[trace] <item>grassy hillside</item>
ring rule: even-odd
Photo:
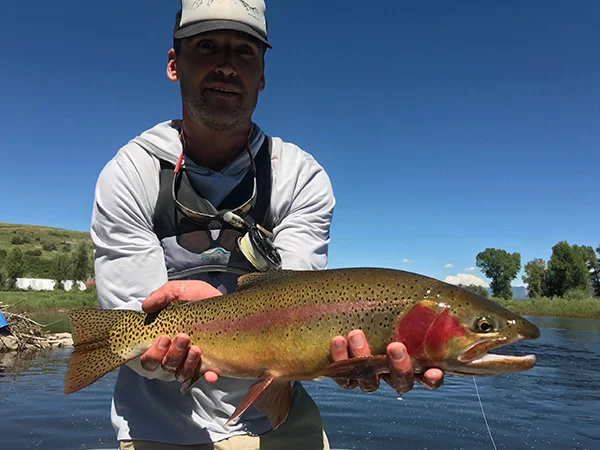
[[[18,246],[24,255],[26,270],[23,277],[51,278],[51,261],[58,253],[70,253],[83,240],[89,247],[91,256],[92,246],[89,232],[74,231],[56,228],[30,225],[9,224],[0,222],[0,267],[4,265],[4,260],[12,248]]]

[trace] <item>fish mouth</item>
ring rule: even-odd
[[[469,347],[459,356],[458,360],[460,364],[453,372],[464,375],[494,375],[503,373],[518,372],[529,370],[534,367],[536,363],[536,359],[535,355],[528,355],[520,356],[489,353],[489,351],[521,340],[523,337],[519,335],[519,339],[511,340],[504,338],[490,338],[481,340]]]

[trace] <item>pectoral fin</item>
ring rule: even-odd
[[[386,354],[364,357],[358,357],[332,363],[326,370],[324,375],[333,378],[346,378],[359,381],[364,380],[370,380],[374,377],[385,373],[389,373],[389,367]]]
[[[225,425],[225,427],[236,419],[249,407],[253,404],[268,418],[275,430],[285,419],[288,413],[291,400],[291,387],[289,381],[277,380],[275,377],[267,376],[262,379],[250,387],[247,393],[230,418]]]

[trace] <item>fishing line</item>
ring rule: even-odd
[[[473,377],[473,381],[475,386],[477,396],[481,409],[487,430],[493,446],[495,450],[497,450],[497,448],[491,432],[491,430],[488,423],[484,409],[479,392],[475,377]]]

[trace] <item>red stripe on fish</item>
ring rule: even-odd
[[[232,319],[198,324],[194,327],[195,331],[205,333],[243,331],[266,327],[270,327],[293,324],[295,322],[309,323],[309,321],[334,314],[353,313],[364,311],[371,311],[381,308],[380,304],[376,302],[361,301],[359,302],[330,303],[317,306],[311,305],[288,308],[277,311],[262,312],[237,319]]]

